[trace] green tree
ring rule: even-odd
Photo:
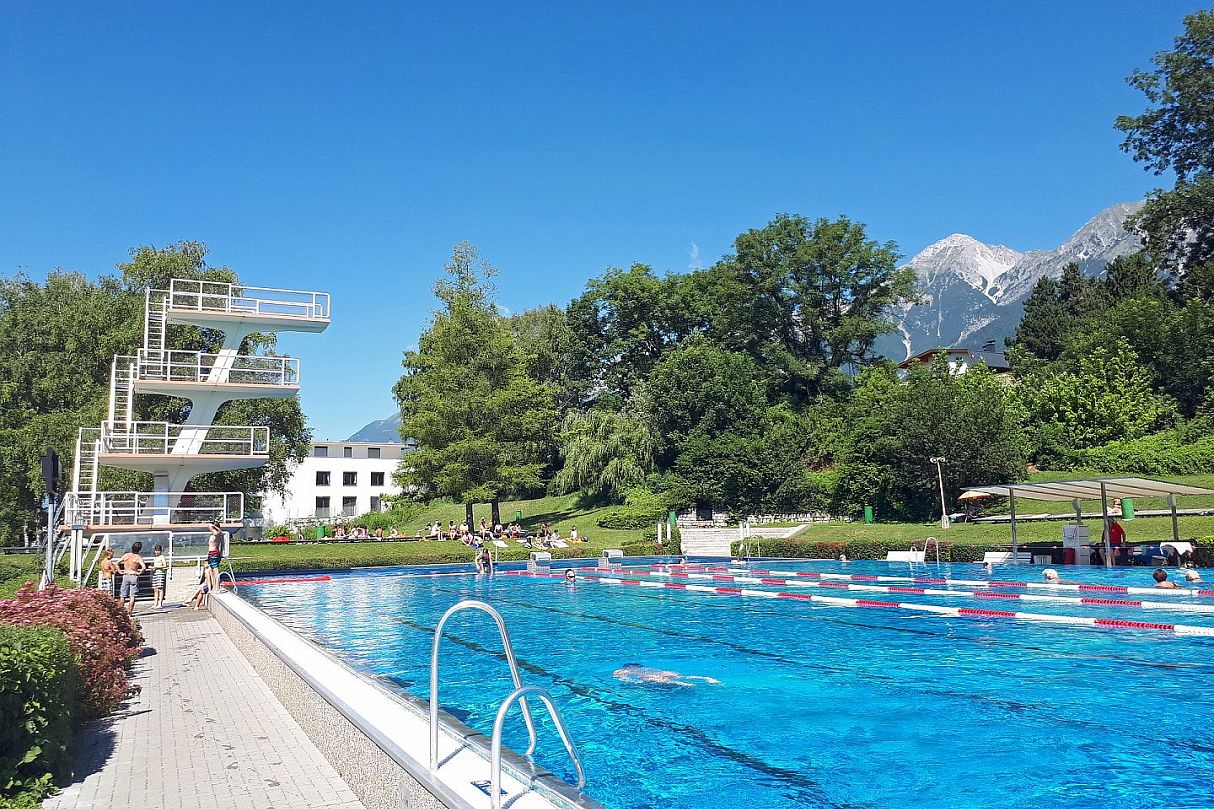
[[[404,352],[404,374],[393,389],[403,417],[401,434],[412,436],[420,445],[401,465],[394,477],[418,498],[446,497],[465,503],[467,518],[471,523],[473,502],[493,503],[495,523],[501,518],[496,511],[501,496],[529,492],[543,488],[544,459],[550,455],[557,415],[555,386],[531,378],[526,369],[535,361],[523,352],[494,301],[494,268],[480,257],[475,247],[467,242],[458,244],[433,290],[441,305],[420,339],[418,350]]]
[[[1149,370],[1144,369],[1127,341],[1119,339],[1110,345],[1093,333],[1087,340],[1074,346],[1076,357],[1071,363],[1063,363],[1023,379],[1016,390],[1037,439],[1038,454],[1046,451],[1091,448],[1111,441],[1137,438],[1172,424],[1177,415],[1174,400],[1155,391]]]
[[[822,393],[847,387],[847,374],[872,361],[871,350],[877,337],[893,329],[889,316],[890,308],[911,296],[915,277],[909,268],[897,269],[899,255],[893,242],[879,243],[869,239],[864,226],[846,218],[809,220],[801,216],[782,214],[764,227],[737,236],[733,252],[708,270],[707,293],[716,306],[709,314],[709,336],[718,346],[751,355],[778,392],[802,403]]]
[[[747,355],[723,350],[698,337],[686,346],[671,351],[653,369],[637,397],[638,407],[659,437],[658,464],[668,468],[690,440],[732,432],[742,436],[757,434],[762,429],[767,403],[764,385],[754,361]]]
[[[1214,11],[1202,10],[1184,18],[1185,31],[1175,39],[1174,50],[1159,52],[1152,59],[1152,71],[1136,70],[1127,81],[1144,94],[1150,106],[1138,116],[1119,116],[1114,125],[1126,135],[1121,148],[1155,174],[1174,171],[1176,179],[1172,191],[1156,190],[1130,225],[1143,229],[1147,249],[1164,266],[1181,276],[1214,260],[1214,144]]]
[[[1108,294],[1097,280],[1083,274],[1076,262],[1065,265],[1060,279],[1044,277],[1038,280],[1024,305],[1024,312],[1011,344],[1041,359],[1055,360],[1060,357],[1071,335],[1082,328],[1086,320],[1105,310],[1108,305]],[[1124,274],[1120,266],[1115,272],[1119,280]]]
[[[635,264],[628,270],[610,269],[602,276],[589,281],[583,294],[569,304],[568,322],[575,335],[574,362],[576,376],[583,381],[585,389],[601,400],[605,396],[616,406],[620,406],[663,356],[696,329],[697,310],[686,306],[686,282],[678,276],[659,277],[647,265]]]
[[[588,411],[571,411],[566,415],[561,429],[560,442],[563,465],[553,479],[552,488],[558,492],[579,491],[592,498],[603,498],[618,502],[623,500],[629,491],[644,484],[648,476],[654,471],[657,435],[647,419],[630,412],[596,408]]]
[[[1024,472],[1024,443],[1019,425],[1021,414],[1007,387],[983,365],[954,376],[943,359],[927,367],[915,367],[901,384],[891,368],[876,368],[866,373],[848,405],[855,426],[838,467],[834,507],[842,513],[861,514],[864,505],[873,505],[883,518],[925,520],[938,516],[940,506],[936,468],[929,458],[939,455],[948,459],[943,469],[946,492],[971,484],[1010,482],[1019,478]]]

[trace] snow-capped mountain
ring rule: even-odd
[[[918,278],[920,302],[895,311],[897,331],[878,342],[877,351],[898,361],[927,349],[965,345],[979,348],[982,342],[1012,335],[1022,313],[1023,303],[1040,277],[1059,277],[1065,265],[1075,261],[1086,274],[1101,275],[1108,260],[1136,251],[1140,245],[1138,237],[1123,230],[1127,217],[1141,207],[1141,203],[1121,203],[1101,211],[1060,246],[1052,250],[1021,253],[1004,245],[985,244],[965,234],[953,234],[925,248],[908,262]]]

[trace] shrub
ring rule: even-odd
[[[96,590],[50,588],[40,591],[27,584],[19,590],[14,599],[0,601],[0,624],[29,627],[46,625],[58,628],[65,634],[76,661],[77,672],[82,683],[82,709],[85,716],[96,717],[109,713],[133,690],[127,675],[127,666],[138,655],[143,639],[138,627],[117,599]]]
[[[1214,435],[1208,435],[1186,442],[1187,434],[1181,430],[1170,430],[1131,440],[1117,441],[1089,449],[1070,452],[1063,457],[1059,468],[1063,470],[1102,469],[1113,469],[1132,474],[1159,475],[1200,474],[1214,468]]]
[[[51,627],[20,627],[0,626],[0,803],[4,796],[20,798],[33,805],[53,788],[53,780],[67,774],[70,761],[69,751],[74,719],[77,714],[80,685],[69,643],[63,632]]]
[[[759,550],[764,557],[834,559],[843,553],[851,560],[884,560],[888,551],[907,551],[911,546],[920,551],[923,547],[923,542],[889,541],[866,539],[854,539],[843,542],[787,539],[759,539]],[[1006,550],[1008,546],[1004,543],[954,544],[946,541],[940,543],[940,561],[945,562],[970,562],[981,561],[986,552]],[[731,546],[731,554],[738,555],[740,543],[735,541]],[[935,561],[935,549],[928,551],[927,557],[929,561]]]

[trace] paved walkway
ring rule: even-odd
[[[362,809],[362,805],[207,612],[179,608],[140,615],[147,651],[133,667],[133,681],[142,687],[141,693],[127,701],[116,714],[86,727],[78,740],[76,782],[42,804],[49,809],[77,809],[115,807],[134,809],[280,809],[284,807]],[[148,609],[140,602],[136,611]]]

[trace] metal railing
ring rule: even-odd
[[[243,518],[244,508],[243,494],[239,492],[167,492],[159,493],[128,491],[91,493],[93,492],[70,492],[65,495],[65,519],[69,524],[110,525],[200,524],[216,520],[223,522],[239,521]]]
[[[519,699],[530,742],[525,754],[529,755],[534,751],[537,740],[534,724],[525,696],[516,697],[519,691],[524,689],[508,632],[504,620],[498,611],[485,602],[477,600],[462,600],[447,610],[438,621],[433,635],[430,674],[430,772],[436,772],[438,768],[439,710],[440,706],[439,687],[439,655],[441,636],[446,623],[453,615],[463,610],[474,609],[484,612],[493,619],[499,631],[515,691],[511,695],[511,703],[515,697]]]
[[[941,561],[940,558],[940,545],[939,541],[936,537],[932,536],[926,539],[923,544],[923,560],[926,564],[927,558],[927,553],[929,545],[935,545],[936,564],[939,565]]]
[[[517,687],[502,703],[496,715],[491,740],[491,772],[490,793],[493,809],[501,809],[502,803],[501,777],[502,771],[501,757],[502,735],[505,719],[514,702],[518,701],[521,708],[527,694],[533,694],[545,704],[561,739],[575,767],[578,776],[577,789],[583,789],[587,783],[580,756],[569,734],[561,716],[550,694],[544,689],[536,685]],[[529,717],[528,713],[524,710],[524,717]]]
[[[113,424],[106,422],[102,426],[100,448],[102,454],[166,455],[173,454],[219,454],[249,457],[269,457],[269,427],[261,426],[187,425],[164,422],[131,422],[126,430],[115,429]]]
[[[303,318],[308,319],[328,319],[330,315],[330,298],[329,293],[246,286],[219,282],[184,279],[172,279],[167,294],[167,309],[174,310]]]
[[[267,356],[227,355],[189,351],[160,351],[140,348],[137,363],[137,379],[141,381],[204,382],[235,384],[253,384],[282,386],[299,384],[300,362],[298,358]]]

